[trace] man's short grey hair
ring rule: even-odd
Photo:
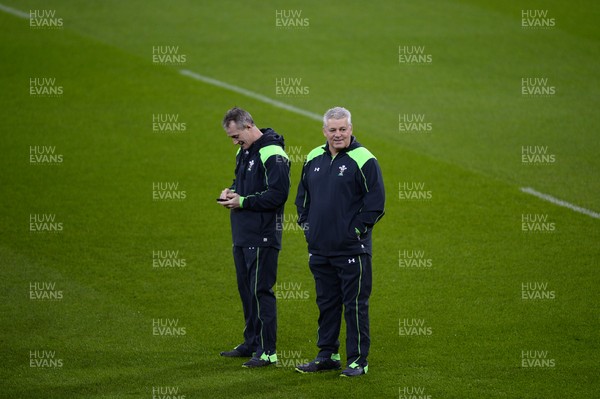
[[[335,119],[337,120],[347,118],[349,126],[350,125],[352,125],[351,119],[351,115],[350,111],[340,106],[329,109],[324,115],[323,118],[323,127],[327,127],[327,121],[330,119]]]
[[[251,115],[246,111],[238,107],[235,107],[229,110],[228,110],[223,119],[222,124],[224,129],[227,129],[231,123],[231,122],[235,122],[238,129],[243,129],[247,125],[254,126],[255,124]]]

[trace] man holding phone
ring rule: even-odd
[[[217,200],[219,205],[230,210],[230,216],[233,244],[233,256],[236,269],[237,283],[245,318],[244,341],[230,351],[221,352],[221,356],[230,357],[252,357],[242,366],[252,368],[266,366],[277,363],[276,346],[277,319],[276,310],[276,299],[272,288],[276,281],[278,255],[281,248],[282,229],[278,227],[278,221],[283,220],[284,205],[288,197],[290,185],[290,161],[284,150],[284,138],[270,128],[261,129],[257,128],[250,114],[241,108],[234,107],[225,114],[222,124],[224,129],[235,145],[240,145],[236,156],[235,179],[230,187],[223,190]]]

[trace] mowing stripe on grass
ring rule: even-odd
[[[29,14],[19,10],[0,4],[0,10],[18,17],[26,19],[30,19],[30,15]]]
[[[181,74],[209,84],[229,90],[258,100],[282,109],[302,115],[314,120],[320,121],[322,120],[322,116],[312,112],[301,109],[291,105],[287,104],[281,102],[243,88],[220,81],[206,76],[201,75],[191,71],[183,69],[179,71]]]
[[[317,121],[321,121],[322,117],[315,113],[308,111],[299,108],[270,98],[243,88],[233,85],[184,69],[179,71],[181,74],[206,83],[232,91],[288,111],[302,115]],[[530,194],[559,206],[562,206],[594,218],[600,219],[600,214],[596,212],[586,209],[556,198],[550,195],[539,192],[532,188],[528,187],[522,187],[521,191]],[[23,19],[28,19],[31,17],[28,13],[0,4],[0,10]]]
[[[590,210],[577,206],[565,201],[556,198],[550,195],[539,192],[532,188],[528,187],[522,187],[521,191],[535,196],[539,198],[550,202],[556,205],[565,207],[577,212],[581,213],[594,218],[600,219],[600,214]]]

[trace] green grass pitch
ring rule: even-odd
[[[2,109],[0,244],[0,398],[334,398],[593,398],[600,391],[599,220],[524,193],[525,186],[592,211],[600,212],[599,68],[599,5],[589,1],[529,1],[521,2],[458,0],[412,2],[306,1],[278,2],[190,1],[144,1],[0,0],[0,105]],[[339,104],[353,111],[354,134],[380,161],[386,185],[386,215],[374,230],[370,373],[357,379],[340,379],[337,373],[299,375],[292,366],[315,357],[317,308],[304,238],[293,226],[295,193],[304,154],[324,142],[319,121],[247,95],[182,75],[183,68],[318,115]],[[259,127],[272,127],[285,136],[292,163],[292,183],[278,274],[278,368],[243,370],[241,361],[222,358],[217,354],[240,343],[243,325],[233,266],[228,213],[214,202],[220,191],[232,181],[235,150],[219,125],[224,112],[235,104],[251,111]],[[415,62],[405,62],[412,51],[419,52]]]

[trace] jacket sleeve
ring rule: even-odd
[[[362,187],[364,195],[363,198],[363,205],[360,212],[356,215],[352,223],[352,226],[359,237],[364,235],[384,216],[385,198],[385,190],[381,170],[377,161],[375,158],[371,158],[365,163],[361,169],[361,174],[360,178],[363,184]]]
[[[239,166],[241,154],[241,150],[239,148],[236,154],[236,166],[234,172],[234,176],[237,176],[237,174]],[[229,189],[234,192],[236,191],[236,178],[234,178],[232,183]]]
[[[297,223],[301,226],[303,226],[307,219],[310,206],[310,197],[307,185],[306,178],[306,172],[308,169],[308,161],[303,167],[300,182],[299,182],[295,204],[297,208],[298,218]]]
[[[266,190],[249,195],[245,197],[240,197],[240,208],[255,211],[270,211],[275,210],[283,206],[288,198],[290,185],[290,164],[287,156],[273,155],[268,157],[264,163],[266,184]]]

